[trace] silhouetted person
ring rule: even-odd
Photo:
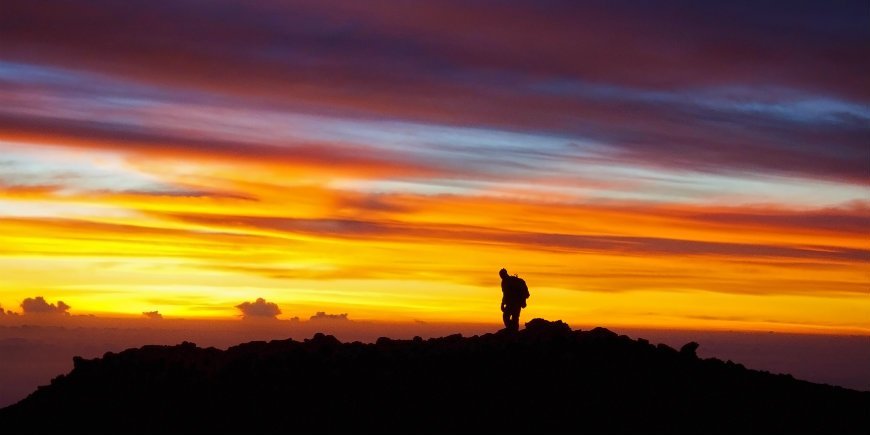
[[[526,299],[530,296],[527,285],[524,280],[515,275],[513,276],[509,275],[505,268],[503,268],[498,272],[502,280],[501,285],[503,296],[501,304],[501,310],[503,313],[503,321],[506,329],[513,331],[518,331],[519,327],[519,319],[521,309],[526,307]]]

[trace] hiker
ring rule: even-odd
[[[515,331],[519,331],[519,318],[521,309],[526,307],[526,299],[530,296],[527,285],[524,280],[515,275],[509,275],[506,269],[502,268],[498,273],[502,280],[501,285],[503,296],[501,304],[501,308],[505,329]]]

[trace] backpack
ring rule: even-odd
[[[526,283],[523,279],[515,275],[511,277],[512,284],[512,288],[514,289],[516,299],[521,301],[521,307],[525,308],[527,304],[526,303],[526,299],[530,297],[529,289]]]

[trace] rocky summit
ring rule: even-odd
[[[75,358],[73,371],[58,377],[17,404],[0,411],[2,433],[125,434],[387,433],[404,434],[508,433],[793,434],[870,434],[870,394],[752,370],[730,361],[697,358],[698,343],[688,343],[679,350],[616,334],[601,327],[589,331],[573,330],[562,322],[533,319],[519,332],[504,331],[472,337],[457,335],[427,339],[397,340],[382,338],[373,343],[342,343],[332,336],[317,334],[312,339],[246,343],[225,350],[202,348],[187,342],[174,346],[146,346],[89,360]]]

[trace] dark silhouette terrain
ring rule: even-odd
[[[521,332],[406,340],[379,339],[375,344],[341,343],[333,337],[320,334],[302,342],[290,340],[247,343],[227,349],[201,348],[186,342],[176,346],[147,346],[90,360],[76,358],[74,371],[57,378],[17,404],[0,411],[2,433],[429,433],[785,433],[869,434],[870,394],[747,369],[740,364],[696,357],[697,343],[689,343],[679,350],[617,335],[603,328],[574,332],[564,323],[533,319]]]

